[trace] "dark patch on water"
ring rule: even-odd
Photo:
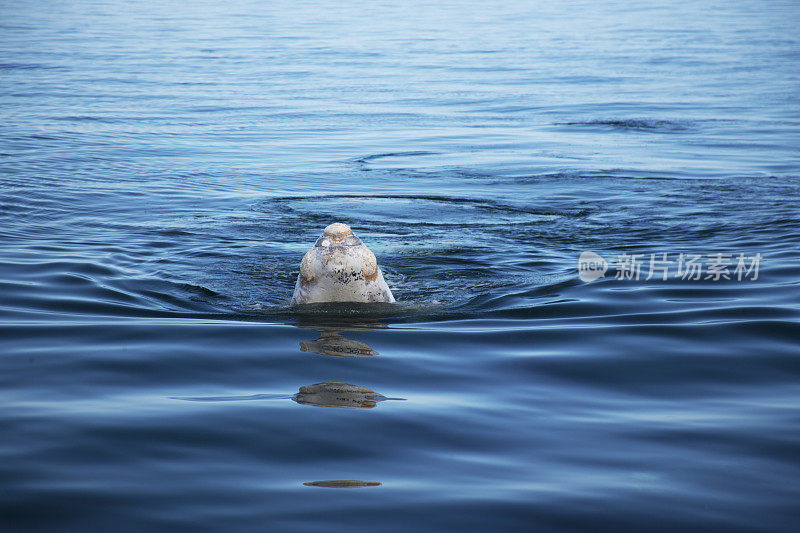
[[[55,69],[64,68],[59,66],[48,65],[29,63],[18,63],[2,62],[0,65],[0,70],[26,70],[49,69]]]
[[[387,158],[400,157],[425,156],[430,155],[436,155],[438,152],[418,151],[408,151],[406,152],[398,152],[375,154],[364,156],[354,160],[355,162],[364,163],[374,160]]]
[[[380,482],[374,481],[346,480],[328,480],[326,481],[320,481],[304,482],[303,485],[308,486],[332,488],[349,488],[370,487],[374,487],[382,485]]]
[[[694,125],[689,121],[659,120],[651,119],[609,119],[601,120],[596,120],[584,121],[562,122],[555,123],[555,125],[582,126],[598,126],[624,130],[663,132],[671,132],[686,131]]]

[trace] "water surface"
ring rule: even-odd
[[[182,531],[437,530],[659,530],[792,531],[798,522],[800,419],[798,206],[800,201],[800,13],[795,2],[393,2],[344,7],[335,2],[241,2],[19,2],[0,6],[0,523],[12,530]],[[367,309],[346,304],[299,315],[287,307],[302,255],[331,221],[346,221],[376,254],[400,305]],[[625,253],[668,257],[730,255],[729,279],[685,279],[675,274],[618,280],[614,259]],[[590,249],[613,263],[604,278],[585,283],[578,278],[577,257]],[[738,256],[761,257],[758,273],[737,281],[733,271]]]

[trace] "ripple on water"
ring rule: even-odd
[[[796,531],[799,463],[798,204],[797,2],[567,2],[475,2],[463,9],[452,2],[175,2],[2,3],[0,170],[0,520],[16,529],[109,531],[352,530]],[[348,222],[376,254],[398,306],[325,305],[288,309],[301,257],[333,221]],[[612,261],[621,253],[762,253],[764,260],[758,281],[621,280],[612,267],[604,278],[586,284],[576,276],[577,257],[588,249]]]

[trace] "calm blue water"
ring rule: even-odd
[[[332,2],[2,2],[0,17],[0,523],[4,530],[79,531],[414,531],[425,530],[794,531],[800,521],[800,99],[800,9],[796,1],[548,2],[376,2],[354,7]],[[338,305],[300,316],[287,307],[302,256],[327,224],[347,221],[376,254],[399,305],[372,309]],[[674,271],[644,279],[652,253],[674,260],[697,253],[708,269],[711,254],[761,258],[756,276],[685,279]],[[591,249],[612,263],[604,277],[587,283],[578,278],[578,255]],[[643,255],[642,278],[624,279],[621,253]]]

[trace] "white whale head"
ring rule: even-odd
[[[301,262],[300,269],[291,305],[330,302],[396,302],[384,279],[374,255],[352,231],[348,224],[334,223],[325,228],[323,234],[316,242],[314,247],[306,253]]]

